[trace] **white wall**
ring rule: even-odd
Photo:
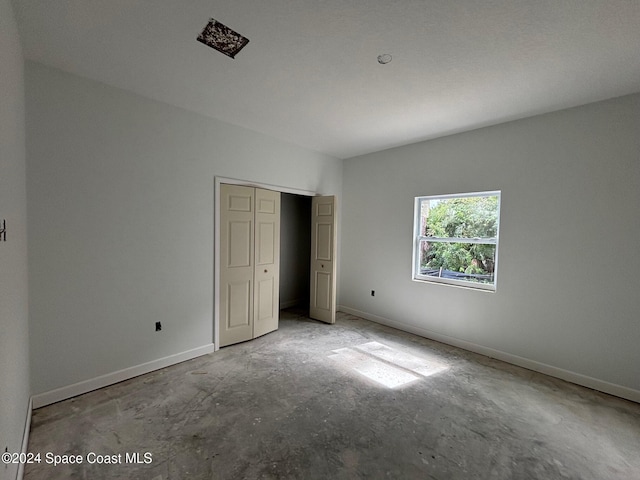
[[[212,343],[213,329],[213,229],[214,175],[325,193],[341,193],[342,161],[287,144],[256,133],[34,63],[27,62],[28,207],[29,205],[32,354],[33,389],[36,394]],[[163,332],[154,332],[155,321],[162,321]]]
[[[9,0],[0,0],[0,221],[5,218],[7,230],[6,242],[0,242],[0,449],[3,453],[7,447],[10,452],[20,452],[27,413],[30,391],[29,382],[27,250],[27,207],[25,169],[25,140],[23,58],[15,19]],[[17,467],[13,465],[9,467],[0,464],[0,479],[15,478]]]
[[[311,197],[283,193],[281,197],[281,231],[280,240],[281,244],[280,261],[280,303],[282,309],[295,304],[308,304],[309,299],[310,279],[311,231]]]
[[[640,215],[640,95],[637,94],[346,160],[344,165],[343,194],[341,305],[374,318],[455,343],[503,352],[529,360],[584,376],[584,382],[606,387],[606,382],[636,391],[625,391],[640,400],[640,347],[640,317],[638,299],[640,288]],[[497,294],[411,281],[413,202],[414,196],[495,190],[503,190]]]

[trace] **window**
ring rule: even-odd
[[[420,197],[415,198],[415,210],[413,279],[494,291],[496,287],[500,202],[500,191]]]

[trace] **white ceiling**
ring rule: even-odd
[[[13,0],[27,58],[341,158],[348,157],[506,121],[640,91],[640,0],[188,0]],[[233,60],[195,40],[211,16],[250,39],[249,43]],[[391,53],[394,61],[386,65],[377,64],[378,54]]]

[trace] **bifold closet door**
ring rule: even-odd
[[[279,308],[279,260],[280,238],[280,193],[256,188],[236,185],[221,184],[220,199],[220,283],[219,330],[221,347],[248,340],[267,333],[278,328]]]
[[[253,335],[253,287],[254,265],[254,203],[255,188],[222,184],[220,198],[220,323],[219,327],[220,337],[220,347],[252,339]]]
[[[311,217],[312,223],[311,256],[310,303],[310,317],[331,324],[335,323],[336,317],[336,274],[337,262],[335,257],[336,253],[337,233],[336,201],[335,196],[318,196],[312,198],[312,208]]]
[[[255,256],[254,291],[254,325],[253,338],[260,336],[277,329],[279,320],[279,285],[280,245],[280,193],[268,190],[255,188]]]

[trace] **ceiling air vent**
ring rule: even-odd
[[[198,41],[232,58],[243,48],[244,48],[250,40],[221,23],[212,18],[201,33],[197,38]]]

